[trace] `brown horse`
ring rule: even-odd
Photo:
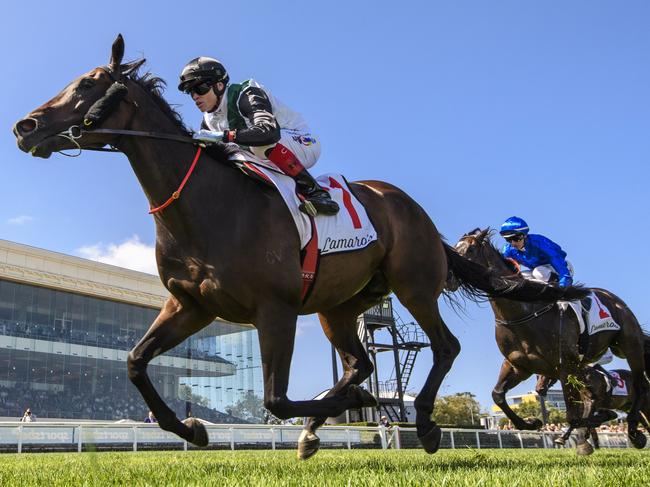
[[[578,454],[590,454],[592,450],[585,437],[592,411],[594,398],[590,390],[580,384],[587,384],[585,365],[596,361],[610,347],[617,356],[628,359],[633,379],[632,403],[628,417],[628,435],[632,443],[638,448],[645,446],[646,438],[637,428],[640,409],[645,406],[650,388],[644,372],[650,372],[650,338],[644,334],[636,318],[623,301],[609,291],[593,288],[592,290],[611,312],[614,319],[621,327],[619,331],[603,331],[590,336],[587,351],[581,356],[579,352],[579,322],[572,311],[563,312],[561,307],[544,303],[527,303],[514,301],[505,297],[491,298],[490,302],[496,318],[496,341],[505,359],[492,395],[495,402],[518,429],[529,430],[538,429],[543,424],[537,419],[527,421],[518,416],[508,405],[505,398],[506,392],[533,374],[539,374],[549,378],[559,379],[563,387],[569,423],[578,429]],[[499,275],[506,276],[518,275],[518,271],[491,243],[489,229],[484,230],[476,229],[462,237],[455,247],[458,253],[472,261],[487,266]]]
[[[629,413],[633,403],[631,392],[633,388],[632,374],[629,370],[619,369],[608,371],[599,366],[587,366],[585,369],[586,385],[589,389],[593,398],[593,413],[589,420],[591,429],[618,417],[614,410]],[[650,390],[647,392],[639,419],[648,432],[650,430]],[[540,376],[537,383],[536,390],[543,402],[548,390],[556,380]],[[620,380],[625,387],[627,394],[614,395],[614,381]],[[564,445],[569,438],[574,428],[570,426],[565,433],[554,442]],[[598,447],[598,437],[596,431],[592,429],[591,436],[595,446]],[[612,377],[611,372],[617,373],[618,378]]]
[[[155,213],[157,263],[161,280],[171,294],[156,320],[128,356],[128,374],[162,427],[201,447],[208,444],[207,430],[195,419],[180,421],[157,393],[146,372],[147,363],[220,317],[234,322],[251,323],[257,328],[262,358],[265,406],[278,418],[311,417],[299,441],[299,456],[305,459],[317,451],[319,441],[314,431],[329,417],[336,417],[348,409],[377,405],[373,397],[358,386],[371,374],[373,367],[356,333],[356,317],[392,290],[419,323],[431,341],[435,362],[416,401],[418,435],[427,452],[437,451],[442,433],[431,417],[438,389],[461,347],[441,318],[436,300],[443,290],[449,267],[467,286],[518,299],[550,299],[583,295],[583,290],[573,288],[564,292],[536,284],[506,281],[495,277],[483,267],[467,261],[442,242],[438,232],[422,208],[401,190],[384,182],[366,181],[351,184],[354,193],[366,207],[378,233],[378,240],[363,250],[322,257],[313,291],[305,303],[301,298],[300,244],[297,231],[280,195],[243,174],[226,161],[231,149],[219,143],[198,158],[196,168],[179,198],[161,212]],[[179,117],[159,95],[159,79],[136,75],[141,62],[122,64],[124,41],[117,36],[108,66],[95,68],[71,82],[59,94],[15,124],[14,131],[20,149],[39,157],[49,157],[52,152],[70,148],[98,148],[108,144],[126,154],[152,207],[162,204],[178,186],[197,151]],[[298,314],[318,312],[325,334],[339,352],[346,373],[324,399],[293,402],[286,396]]]

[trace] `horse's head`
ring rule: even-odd
[[[124,40],[119,34],[112,45],[112,52],[109,64],[95,68],[72,81],[56,96],[30,113],[24,118],[16,123],[13,129],[19,148],[35,156],[47,158],[55,151],[74,148],[87,148],[100,147],[110,142],[110,137],[90,134],[81,137],[82,129],[91,129],[110,120],[111,128],[121,129],[127,126],[137,106],[133,101],[128,102],[127,75],[142,64],[144,60],[122,66],[124,50]]]
[[[504,259],[498,249],[494,247],[490,238],[493,232],[490,228],[483,229],[477,228],[462,236],[455,246],[456,251],[461,255],[469,260],[499,271],[504,275],[510,275],[518,273],[519,269],[516,265]]]

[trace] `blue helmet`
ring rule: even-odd
[[[520,234],[527,235],[529,231],[528,224],[521,218],[516,216],[512,216],[505,221],[501,226],[500,230],[500,234],[504,237],[508,237],[516,234]]]

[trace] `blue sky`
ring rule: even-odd
[[[201,117],[188,98],[175,90],[177,75],[186,61],[201,54],[221,58],[235,81],[255,77],[278,97],[304,115],[323,143],[323,153],[314,173],[342,172],[350,179],[382,179],[400,186],[421,204],[450,243],[475,226],[496,226],[513,213],[526,218],[533,231],[547,235],[565,247],[580,282],[611,289],[625,300],[643,324],[650,324],[647,277],[650,267],[645,257],[648,240],[650,128],[649,3],[641,1],[506,2],[402,2],[368,1],[346,2],[211,2],[190,7],[177,2],[127,2],[119,0],[97,6],[88,2],[16,2],[3,6],[0,33],[4,75],[0,81],[0,150],[3,174],[0,237],[51,250],[126,263],[142,262],[154,240],[154,229],[146,201],[125,156],[87,153],[75,160],[58,155],[44,161],[18,152],[10,129],[14,122],[61,90],[71,79],[108,60],[111,43],[119,31],[125,36],[127,60],[146,56],[149,70],[170,82],[165,98],[178,105],[188,125],[197,128]],[[443,305],[443,316],[464,347],[442,389],[444,393],[472,390],[485,408],[491,404],[490,394],[502,359],[493,338],[493,317],[489,308],[467,305],[467,317],[459,317]],[[314,317],[301,319],[292,373],[291,396],[296,399],[311,397],[331,384],[329,347]],[[432,361],[428,351],[419,357],[410,387],[421,387]],[[530,382],[515,391],[529,390]]]

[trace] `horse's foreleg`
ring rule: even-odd
[[[506,358],[502,364],[497,382],[492,392],[492,396],[495,403],[504,413],[513,424],[516,429],[523,430],[537,430],[542,426],[542,422],[536,418],[531,421],[524,420],[511,409],[506,400],[506,393],[531,375],[530,373],[521,369],[514,367]]]
[[[208,442],[207,432],[200,422],[194,419],[186,420],[187,424],[182,423],[159,395],[152,384],[146,371],[147,365],[152,359],[177,345],[191,335],[208,325],[214,318],[196,310],[183,307],[175,298],[169,297],[158,316],[144,336],[128,355],[128,374],[131,381],[138,389],[162,429],[173,432],[184,439],[200,446],[206,446]]]
[[[567,382],[563,377],[562,386],[567,410],[567,421],[571,427],[575,429],[577,437],[577,442],[576,451],[578,455],[589,455],[593,453],[593,449],[587,441],[588,433],[587,428],[592,411],[592,401],[588,391],[582,391],[576,386]],[[586,379],[583,374],[579,374],[578,380],[584,383]]]

